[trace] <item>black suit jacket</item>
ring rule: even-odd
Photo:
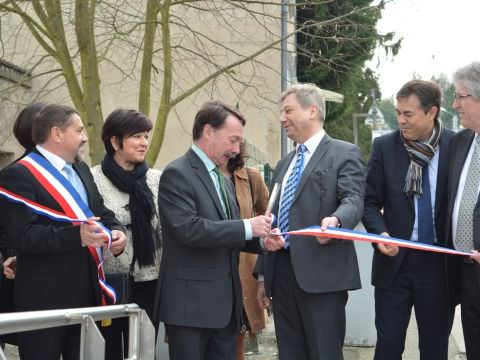
[[[452,229],[452,217],[455,201],[457,196],[463,195],[458,193],[458,187],[461,173],[471,145],[474,139],[475,133],[467,128],[454,135],[451,142],[450,160],[448,170],[449,177],[448,190],[448,201],[447,216],[445,224],[445,230],[448,237],[448,244],[453,248]],[[474,249],[480,250],[480,203],[477,198],[477,203],[474,209],[473,218],[473,241]],[[458,282],[456,279],[457,271],[457,263],[458,257],[452,258],[447,263],[449,274],[449,288],[451,292],[457,295],[456,299],[458,300],[459,289],[457,288]],[[480,287],[480,265],[475,262],[475,266],[478,282]]]
[[[167,324],[180,326],[206,328],[225,328],[230,320],[235,305],[237,321],[241,321],[242,302],[240,281],[238,271],[238,258],[240,249],[255,252],[261,251],[257,239],[246,241],[243,220],[226,220],[221,203],[209,173],[200,158],[190,149],[186,154],[169,164],[162,174],[159,187],[159,205],[163,236],[163,252],[157,290],[157,299],[156,303],[159,319]],[[232,201],[231,208],[235,210],[234,214],[238,219],[238,210]]]
[[[54,221],[45,216],[37,215],[24,205],[2,200],[7,236],[14,241],[17,254],[17,270],[15,282],[15,308],[19,311],[66,308],[71,308],[100,305],[100,295],[96,266],[87,248],[81,246],[79,226],[64,222]],[[55,210],[62,211],[61,207],[24,166],[14,163],[2,173],[1,183],[3,187],[19,195]],[[89,206],[95,216],[100,217],[104,225],[111,230],[116,229],[124,231],[123,226],[114,218],[114,213],[106,208],[94,182],[88,166],[82,162],[73,165],[85,187],[88,197]]]
[[[363,159],[359,148],[349,143],[333,139],[326,133],[303,171],[289,214],[289,228],[295,230],[318,224],[325,216],[336,216],[340,221],[343,228],[354,228],[360,220],[362,213],[365,182],[365,173]],[[290,236],[290,256],[297,284],[307,293],[321,293],[359,289],[361,285],[356,254],[353,242],[334,239],[324,245],[319,244],[314,237],[304,236]],[[272,297],[276,252],[259,258],[256,269],[260,273],[264,274],[266,294]],[[277,164],[272,184],[281,183],[296,152],[291,152]],[[278,214],[280,196],[274,206],[273,213]]]
[[[405,178],[410,161],[402,141],[398,130],[375,139],[367,169],[367,182],[363,220],[363,224],[368,232],[379,234],[383,232],[388,232],[390,236],[408,240],[412,233],[415,220],[415,210],[413,196],[406,196],[403,191]],[[446,193],[447,183],[447,170],[450,140],[453,134],[451,130],[445,129],[440,140],[440,148],[436,186],[435,209],[435,229],[439,246],[446,246],[447,242],[444,228],[447,199]],[[392,283],[404,258],[406,250],[401,247],[398,255],[391,257],[381,254],[375,247],[372,269],[372,284],[383,289],[388,289]]]

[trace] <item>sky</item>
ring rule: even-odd
[[[428,80],[433,75],[446,74],[450,79],[453,72],[460,67],[465,65],[474,60],[480,61],[480,0],[394,0],[387,4],[377,27],[380,33],[394,31],[397,37],[403,37],[401,48],[397,56],[392,59],[386,57],[377,51],[377,57],[368,65],[379,73],[379,82],[383,98],[387,98],[395,94],[402,85],[413,78],[413,74],[417,74],[420,78]]]

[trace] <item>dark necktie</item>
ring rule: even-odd
[[[292,205],[295,192],[301,177],[303,171],[304,165],[306,146],[300,143],[297,150],[297,157],[294,165],[288,178],[284,189],[283,190],[282,200],[280,205],[279,218],[278,224],[281,232],[287,232],[289,229],[289,211]],[[285,248],[288,248],[289,244],[286,240]],[[287,240],[288,236],[287,234],[284,238]]]
[[[429,176],[428,165],[422,169],[422,195],[418,199],[417,205],[418,207],[418,241],[424,243],[433,244],[434,240],[434,225],[433,221],[432,212],[431,198]]]
[[[220,169],[220,168],[216,167],[215,166],[214,171],[216,173],[219,184],[221,196],[224,207],[225,214],[228,219],[231,219],[231,212],[228,199],[229,199],[225,183],[225,178],[223,174]]]

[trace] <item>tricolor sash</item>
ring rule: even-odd
[[[0,187],[0,194],[11,201],[23,204],[30,208],[34,212],[41,215],[46,216],[55,221],[70,222],[76,225],[83,222],[93,223],[100,227],[103,235],[108,244],[107,249],[109,249],[112,241],[111,232],[100,222],[95,221],[93,222],[86,220],[94,215],[82,199],[76,190],[65,177],[48,160],[36,153],[31,153],[17,162],[27,168],[39,183],[55,200],[59,204],[63,211],[61,212],[51,209],[35,202],[13,193],[6,189]],[[104,256],[102,247],[97,248],[88,246],[89,252],[96,264],[99,284],[102,291],[102,304],[106,306],[105,295],[109,297],[114,304],[116,301],[116,295],[114,289],[105,282],[105,275],[103,269]]]
[[[288,234],[293,235],[316,236],[356,241],[361,241],[380,244],[387,244],[405,248],[408,248],[425,251],[442,253],[455,255],[468,256],[473,254],[439,246],[413,241],[405,240],[397,238],[384,236],[365,232],[341,228],[335,228],[329,227],[325,230],[321,230],[320,226],[313,226],[306,228],[288,232]]]

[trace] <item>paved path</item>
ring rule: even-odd
[[[260,340],[259,353],[255,354],[247,354],[247,360],[273,360],[278,359],[275,338],[273,321],[271,320],[267,328],[262,334]],[[449,360],[466,360],[464,353],[465,350],[463,341],[463,337],[460,320],[459,306],[458,308],[450,338],[449,351]],[[414,315],[408,330],[405,351],[403,356],[403,360],[418,360],[419,358],[417,335],[417,329]],[[345,346],[344,353],[345,360],[369,360],[373,359],[374,347],[351,347]],[[7,346],[5,355],[8,360],[18,360],[19,358],[15,347]]]
[[[278,359],[273,326],[273,321],[270,322],[261,337],[259,347],[260,353],[251,355],[246,359],[253,360],[271,360]],[[461,327],[459,307],[456,314],[449,345],[449,360],[467,360],[464,354],[465,350],[463,340],[463,335]],[[418,349],[417,328],[414,315],[412,315],[412,319],[408,330],[405,349],[403,356],[403,360],[419,360],[420,358]],[[344,346],[344,360],[373,360],[374,347],[354,347]]]

